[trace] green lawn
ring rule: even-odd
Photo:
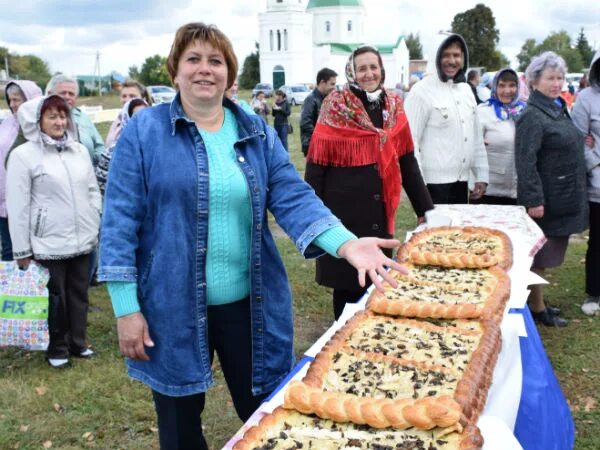
[[[114,318],[105,287],[91,289],[91,308],[89,318],[89,341],[98,356],[90,361],[75,360],[72,368],[62,371],[51,369],[44,361],[42,353],[33,353],[10,349],[0,349],[0,449],[41,449],[46,442],[46,448],[61,449],[158,449],[155,418],[149,390],[141,384],[128,379],[118,349]],[[599,378],[600,370],[598,317],[588,319],[578,309],[583,297],[583,263],[585,243],[575,243],[570,246],[564,266],[549,273],[550,286],[547,290],[547,297],[551,303],[561,307],[566,317],[573,320],[567,329],[541,329],[546,347],[573,411],[578,431],[576,449],[581,450],[596,450],[600,448]],[[328,327],[332,319],[329,291],[314,284],[314,264],[301,258],[290,241],[283,236],[276,240],[288,271],[294,298],[296,349],[298,356]],[[209,391],[203,425],[211,448],[219,449],[240,426],[219,369],[216,364],[217,384]],[[303,173],[304,163],[299,144],[298,107],[294,107],[292,118],[296,132],[290,136],[290,154],[299,171]],[[406,231],[414,227],[415,221],[408,201],[404,201],[398,213],[398,237],[402,239]],[[104,137],[110,124],[100,124],[99,129]]]

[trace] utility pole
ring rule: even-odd
[[[5,67],[6,75],[7,79],[10,79],[10,76],[8,63],[8,59],[7,54],[8,56],[8,50],[4,57]]]
[[[102,97],[102,84],[100,68],[100,53],[101,52],[97,51],[96,56],[96,58],[94,70],[94,75],[96,78],[98,89],[98,95]]]

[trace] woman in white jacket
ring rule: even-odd
[[[477,112],[487,153],[489,172],[489,183],[486,190],[486,194],[481,198],[481,203],[509,205],[515,205],[517,196],[517,177],[515,165],[515,121],[526,106],[519,98],[519,81],[517,73],[509,68],[498,71],[492,82],[491,98],[477,106]]]
[[[18,112],[18,119],[25,138],[28,142],[12,150],[7,159],[7,207],[14,256],[20,268],[26,269],[33,258],[50,271],[49,290],[49,317],[50,341],[47,353],[47,359],[50,365],[57,368],[69,365],[69,354],[85,358],[94,354],[86,345],[86,334],[88,303],[88,286],[89,254],[97,244],[101,203],[101,198],[87,149],[72,138],[72,120],[68,104],[58,95],[33,99],[23,104]]]

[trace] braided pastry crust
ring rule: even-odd
[[[457,421],[476,420],[485,404],[495,362],[501,344],[499,327],[493,321],[477,321],[471,329],[461,326],[445,327],[409,319],[397,319],[379,316],[367,311],[358,313],[340,330],[336,333],[314,360],[302,382],[291,383],[286,393],[284,406],[338,421],[369,425],[375,428],[405,428],[413,426],[424,430],[439,426],[446,427]],[[402,329],[414,329],[424,344],[417,343],[408,353],[398,353],[398,343],[409,341],[390,338],[390,333],[401,332]],[[450,352],[445,356],[423,359],[429,352]],[[427,343],[428,334],[440,341]],[[389,383],[404,383],[391,389]],[[461,353],[455,352],[462,339]],[[419,371],[430,374],[420,378]],[[419,350],[419,345],[431,346]],[[437,381],[429,385],[427,379]],[[410,359],[398,355],[407,354]]]
[[[285,393],[284,408],[295,409],[306,414],[315,414],[322,418],[331,419],[337,422],[351,422],[357,424],[366,424],[375,428],[389,428],[404,429],[412,427],[427,430],[437,427],[449,427],[459,422],[462,412],[458,403],[449,396],[429,397],[417,400],[409,399],[369,399],[350,394],[344,394],[332,392],[325,392],[299,381],[295,381],[290,383]]]
[[[491,267],[487,269],[480,269],[487,271],[490,276],[486,277],[487,283],[480,282],[472,285],[452,285],[454,280],[450,275],[443,280],[438,277],[432,281],[412,278],[410,270],[407,275],[392,271],[392,275],[398,281],[398,286],[394,288],[384,281],[385,293],[375,290],[371,293],[367,305],[369,310],[382,314],[397,316],[440,319],[471,319],[476,318],[491,319],[499,323],[502,317],[506,303],[510,295],[510,280],[505,272],[497,267]]]
[[[429,431],[423,431],[411,429],[405,431],[399,430],[367,428],[363,425],[357,426],[351,423],[335,424],[329,420],[317,418],[279,407],[274,410],[272,414],[265,415],[258,424],[248,429],[241,440],[234,445],[233,450],[256,450],[268,448],[275,450],[294,448],[310,448],[317,449],[321,448],[320,443],[325,442],[328,449],[362,448],[386,448],[400,444],[406,439],[410,443],[417,439],[424,446],[441,450],[482,450],[483,440],[479,429],[473,425],[468,425],[463,428],[458,424],[448,428],[440,429],[436,428]],[[323,441],[318,440],[323,436]]]
[[[507,235],[499,230],[482,227],[432,227],[414,234],[411,238],[399,251],[398,257],[399,261],[409,261],[415,264],[424,265],[435,265],[458,268],[483,268],[497,265],[503,269],[508,270],[512,265],[512,245]]]

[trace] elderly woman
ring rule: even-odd
[[[133,99],[142,99],[146,105],[152,105],[151,100],[147,90],[143,84],[134,79],[128,79],[123,82],[120,93],[120,99],[122,107]],[[120,134],[123,125],[121,121],[123,115],[119,114],[112,123],[105,141],[105,148],[107,149],[114,145]]]
[[[8,83],[5,89],[6,100],[12,115],[0,123],[0,220],[1,256],[2,261],[13,261],[11,239],[8,224],[6,205],[6,176],[5,163],[7,156],[11,149],[25,143],[25,138],[24,138],[17,119],[17,112],[21,105],[28,100],[38,97],[42,95],[41,89],[32,81],[26,80],[15,80]]]
[[[565,61],[553,52],[544,52],[532,60],[526,71],[527,80],[532,89],[528,101],[528,106],[517,121],[515,144],[517,177],[518,177],[517,191],[518,203],[525,206],[529,215],[535,220],[544,232],[548,240],[544,247],[536,254],[533,264],[533,270],[540,274],[547,268],[556,267],[562,265],[570,234],[582,232],[587,227],[588,209],[586,198],[586,169],[583,150],[583,135],[572,122],[564,101],[559,97],[566,70]],[[568,322],[559,318],[545,306],[541,284],[532,286],[528,301],[534,320],[547,326],[566,326]]]
[[[515,150],[514,146],[515,130],[515,122],[526,106],[519,98],[519,81],[517,73],[508,67],[497,72],[492,83],[491,97],[488,101],[479,105],[477,111],[487,152],[489,171],[489,182],[485,195],[480,199],[481,203],[492,204],[512,205],[516,204],[517,190],[517,178],[515,166]]]
[[[349,83],[342,91],[333,91],[324,99],[308,152],[305,178],[325,204],[340,218],[345,226],[358,236],[392,237],[395,231],[394,218],[400,200],[401,186],[405,188],[420,222],[426,211],[434,208],[413,153],[413,143],[408,122],[402,106],[402,100],[392,91],[384,89],[384,71],[381,56],[374,47],[365,46],[357,49],[351,54],[346,67],[346,77]],[[339,317],[346,303],[358,301],[365,291],[365,287],[357,283],[353,268],[343,260],[326,255],[316,261],[316,280],[319,284],[333,288],[333,307],[335,319]]]
[[[89,117],[75,105],[79,94],[79,89],[77,81],[63,74],[58,74],[51,78],[46,87],[45,93],[48,95],[53,94],[61,96],[67,103],[71,109],[71,115],[74,120],[76,128],[76,134],[74,138],[86,147],[94,166],[96,165],[101,154],[105,147],[102,139],[99,133]]]
[[[294,361],[291,293],[285,271],[268,226],[269,210],[306,258],[318,256],[323,250],[352,261],[364,286],[366,273],[376,281],[378,273],[389,280],[383,265],[402,268],[383,254],[379,247],[397,247],[398,241],[353,238],[300,178],[272,128],[266,126],[259,117],[249,115],[224,96],[236,78],[237,61],[229,39],[215,27],[193,22],[178,29],[166,65],[179,93],[170,104],[154,106],[133,117],[118,142],[111,167],[102,226],[100,279],[107,281],[116,316],[121,351],[128,359],[129,375],[152,388],[158,422],[161,449],[208,449],[202,433],[201,418],[207,389],[213,384],[211,364],[216,349],[238,416],[245,421],[290,370]]]
[[[9,155],[7,169],[7,205],[14,257],[21,268],[27,268],[32,258],[49,269],[50,275],[48,286],[49,294],[49,322],[50,340],[47,352],[47,360],[52,367],[61,368],[69,365],[69,355],[86,358],[94,353],[86,344],[89,255],[97,243],[101,202],[98,188],[87,149],[72,139],[70,132],[70,111],[66,102],[58,95],[30,100],[22,105],[18,112],[18,118],[27,142],[13,150]]]
[[[588,197],[590,211],[589,226],[589,236],[585,267],[586,273],[586,292],[588,296],[581,308],[586,315],[593,315],[600,311],[600,51],[597,51],[592,60],[589,72],[589,82],[590,86],[582,90],[579,94],[572,113],[574,123],[587,137],[584,152],[586,162]]]
[[[61,96],[67,103],[71,109],[71,116],[75,123],[75,132],[74,139],[85,146],[89,153],[93,166],[96,167],[101,155],[105,150],[104,143],[99,133],[91,120],[81,109],[77,108],[76,103],[79,93],[79,89],[77,81],[62,74],[58,74],[51,78],[46,87],[46,94],[53,94]],[[97,257],[98,253],[95,248],[90,254],[90,264],[89,272],[90,284],[97,285],[97,281],[95,275],[97,268]]]

